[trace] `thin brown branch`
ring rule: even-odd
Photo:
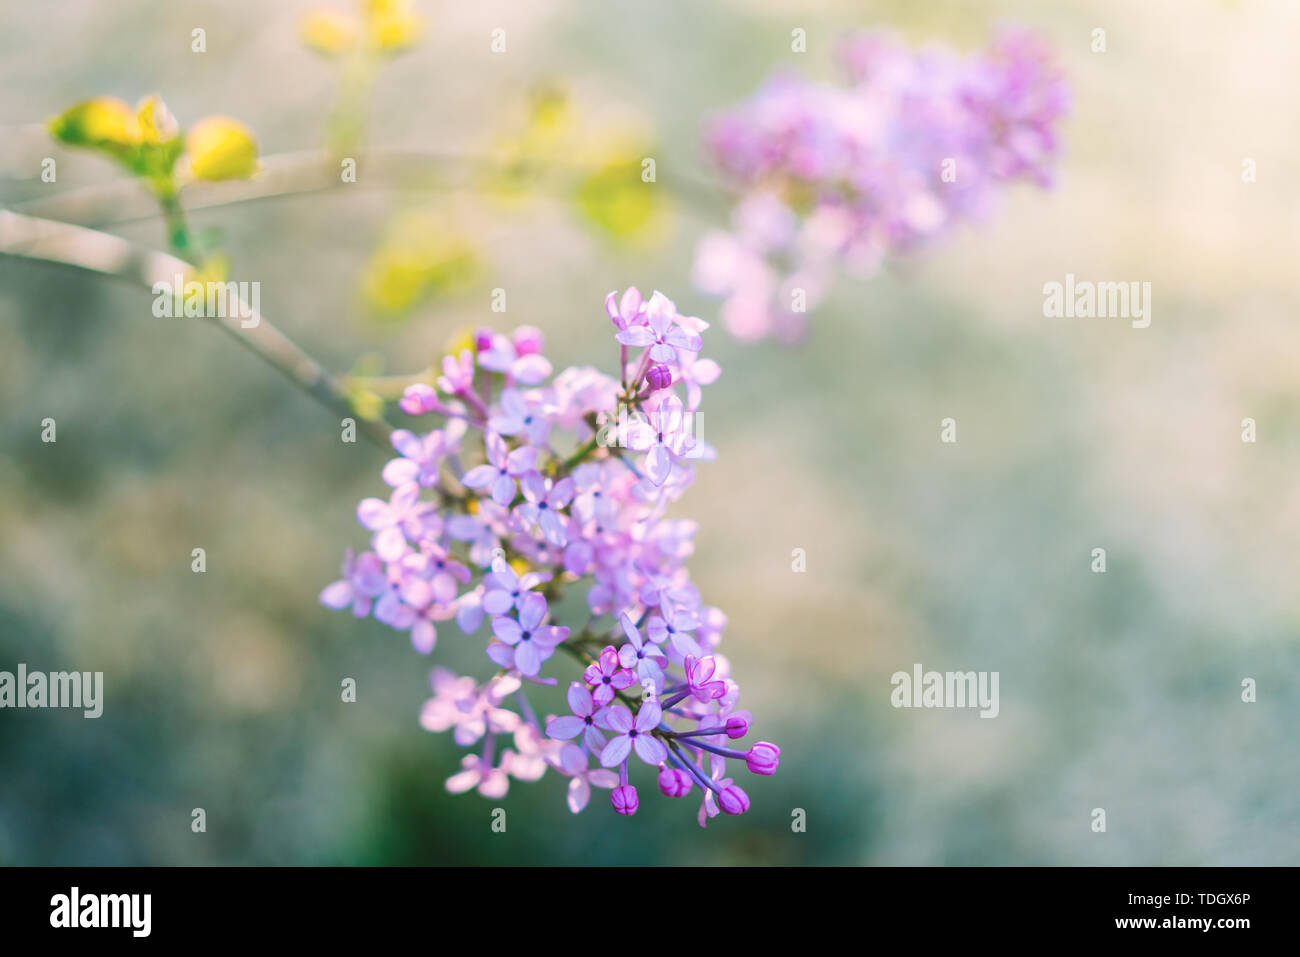
[[[192,275],[194,267],[176,256],[143,247],[101,231],[0,209],[0,255],[60,264],[110,276],[152,290],[156,282],[171,284],[177,275]],[[336,378],[272,324],[243,303],[244,309],[226,309],[226,315],[205,320],[219,325],[231,337],[269,363],[314,398],[342,416],[355,418],[359,430],[386,448],[390,448],[391,427],[383,420],[370,420],[358,416]]]

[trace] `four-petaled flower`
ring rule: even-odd
[[[365,552],[355,558],[352,549],[347,549],[342,568],[343,578],[328,585],[320,594],[320,601],[328,607],[338,610],[351,606],[354,617],[363,618],[370,613],[375,598],[385,593],[388,583],[382,560],[374,552]]]
[[[532,471],[537,457],[537,448],[525,445],[508,452],[503,438],[490,431],[486,436],[485,447],[488,463],[471,468],[461,480],[466,487],[477,490],[491,486],[491,499],[501,506],[509,506],[515,497],[517,489],[516,480]]]
[[[655,291],[644,309],[645,325],[629,325],[618,332],[616,338],[619,343],[632,347],[649,347],[650,358],[657,362],[671,362],[676,358],[675,347],[698,353],[703,346],[702,337],[679,325],[675,305],[660,292]]]
[[[712,655],[701,659],[689,654],[684,661],[684,668],[690,695],[700,702],[708,702],[722,697],[726,692],[726,683],[720,680],[712,680],[716,669],[716,661]]]
[[[658,726],[662,718],[662,710],[657,700],[651,698],[643,701],[634,720],[631,711],[623,705],[614,705],[602,710],[597,719],[601,726],[617,735],[605,745],[600,756],[601,764],[606,767],[614,767],[624,762],[633,750],[642,761],[656,767],[667,759],[667,749],[652,733]]]
[[[654,682],[656,689],[661,687],[663,676],[662,668],[659,663],[665,656],[661,649],[653,643],[644,642],[637,627],[625,611],[621,617],[621,623],[628,640],[619,650],[619,660],[625,668],[634,669],[640,681],[650,680]]]
[[[493,559],[492,566],[493,571],[484,578],[485,591],[481,603],[483,611],[490,616],[504,615],[512,609],[520,609],[524,597],[535,587],[550,580],[550,573],[527,572],[520,577],[504,558],[498,556]]]
[[[566,799],[569,808],[575,814],[581,812],[589,802],[592,786],[608,789],[612,789],[618,786],[619,778],[616,772],[603,768],[589,769],[589,753],[573,744],[565,744],[560,753],[559,762],[561,772],[571,778]]]
[[[603,750],[606,740],[598,729],[599,704],[584,685],[575,681],[569,687],[567,699],[573,714],[554,718],[547,724],[546,732],[549,737],[559,740],[569,740],[581,734],[586,747],[591,751],[597,753]]]
[[[546,540],[560,549],[567,543],[567,533],[565,527],[565,517],[558,511],[567,507],[574,497],[575,488],[573,478],[564,478],[547,489],[548,482],[538,473],[533,471],[523,476],[520,482],[526,501],[516,506],[514,513],[527,527],[538,526]]]
[[[626,435],[626,445],[634,451],[647,453],[643,464],[646,474],[655,485],[662,486],[670,473],[674,461],[689,457],[695,447],[696,441],[687,428],[687,418],[681,401],[675,394],[667,394],[647,417],[630,421]]]
[[[636,677],[630,669],[622,667],[617,650],[612,646],[606,646],[601,652],[596,662],[586,668],[583,675],[584,681],[592,687],[595,702],[600,705],[608,704],[615,698],[615,692],[624,690],[636,683]]]
[[[536,593],[530,593],[522,598],[517,619],[503,616],[495,618],[492,623],[493,634],[502,643],[488,647],[488,655],[501,667],[517,669],[523,676],[534,677],[538,674],[542,663],[551,657],[556,646],[568,637],[570,629],[565,626],[543,625],[548,609],[545,597]]]

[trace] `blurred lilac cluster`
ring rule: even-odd
[[[1001,185],[1021,179],[1050,186],[1059,149],[1057,127],[1070,102],[1067,84],[1042,40],[1018,29],[999,34],[982,54],[964,57],[937,46],[913,51],[889,34],[871,33],[851,38],[837,50],[847,82],[843,85],[817,84],[787,73],[773,77],[748,101],[715,119],[707,133],[707,146],[718,167],[742,194],[733,211],[731,230],[706,233],[695,252],[694,281],[702,292],[724,298],[720,316],[728,331],[744,341],[772,336],[792,342],[804,333],[806,311],[820,302],[839,269],[860,277],[870,276],[884,260],[936,239],[962,220],[986,216]]]

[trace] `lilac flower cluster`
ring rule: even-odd
[[[638,790],[629,780],[634,761],[655,767],[660,793],[682,798],[698,788],[700,826],[719,813],[741,814],[750,800],[729,774],[729,762],[741,762],[752,774],[771,775],[777,768],[780,748],[763,741],[741,749],[731,745],[748,734],[753,717],[738,707],[739,688],[718,648],[727,619],[719,609],[705,605],[686,568],[697,525],[665,514],[693,481],[694,463],[715,454],[691,429],[705,387],[721,374],[716,362],[700,357],[707,322],[684,315],[659,291],[646,300],[633,287],[605,301],[619,351],[618,380],[591,368],[569,368],[552,377],[540,331],[524,326],[508,336],[484,329],[475,334],[474,347],[445,358],[436,385],[411,385],[400,402],[406,414],[438,416],[440,423],[429,432],[395,431],[392,443],[399,454],[381,472],[392,494],[360,502],[357,519],[371,534],[369,550],[345,558],[342,578],[322,590],[321,603],[407,632],[417,652],[431,653],[450,621],[468,637],[487,629],[486,657],[497,669],[485,682],[435,667],[420,722],[428,731],[451,731],[458,746],[474,749],[447,783],[448,790],[501,798],[512,779],[535,781],[549,768],[568,778],[568,805],[575,814],[587,805],[593,787],[609,789],[614,810],[628,816],[638,809]],[[567,714],[538,718],[525,687],[558,685],[557,651],[571,658],[580,677],[567,686]],[[560,602],[567,589],[586,588],[581,627],[558,623]]]
[[[707,145],[718,167],[743,193],[732,212],[732,230],[708,232],[695,251],[694,280],[700,291],[725,298],[720,314],[726,328],[743,341],[773,336],[792,342],[804,332],[805,312],[823,298],[837,270],[869,277],[884,260],[930,242],[962,220],[985,217],[1000,186],[1018,179],[1049,186],[1059,148],[1056,125],[1068,107],[1068,87],[1041,40],[1026,32],[1008,31],[995,38],[986,52],[965,58],[939,46],[912,51],[890,35],[874,33],[853,37],[838,50],[848,81],[844,86],[815,83],[787,74],[773,77],[752,99],[716,119],[707,134]]]

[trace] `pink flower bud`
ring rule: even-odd
[[[520,357],[542,353],[544,346],[544,337],[542,332],[534,326],[520,326],[514,331],[512,339],[517,353]]]
[[[683,770],[666,766],[661,769],[658,779],[658,786],[660,791],[664,796],[672,798],[683,797],[691,790],[692,782],[688,773]]]
[[[421,415],[437,405],[437,396],[435,391],[430,385],[419,383],[407,387],[398,406],[408,415]]]
[[[477,330],[475,334],[475,350],[480,353],[487,352],[491,350],[493,346],[493,331],[489,328],[484,327]]]
[[[614,788],[611,794],[611,801],[615,810],[619,814],[629,816],[635,814],[638,808],[638,798],[635,786],[629,785],[621,785]],[[748,802],[746,798],[746,807]]]
[[[778,768],[780,751],[779,747],[773,744],[759,741],[751,748],[746,757],[746,763],[748,768],[752,773],[769,776],[774,774]]]
[[[749,723],[747,719],[738,715],[732,715],[727,718],[725,728],[728,738],[733,739],[743,738],[747,735],[749,728]]]
[[[750,808],[750,800],[744,791],[736,785],[730,785],[723,789],[717,796],[717,801],[722,811],[727,814],[736,815],[745,813]]]
[[[659,363],[650,366],[645,375],[646,380],[651,390],[656,391],[668,388],[672,383],[673,379],[669,366]]]

